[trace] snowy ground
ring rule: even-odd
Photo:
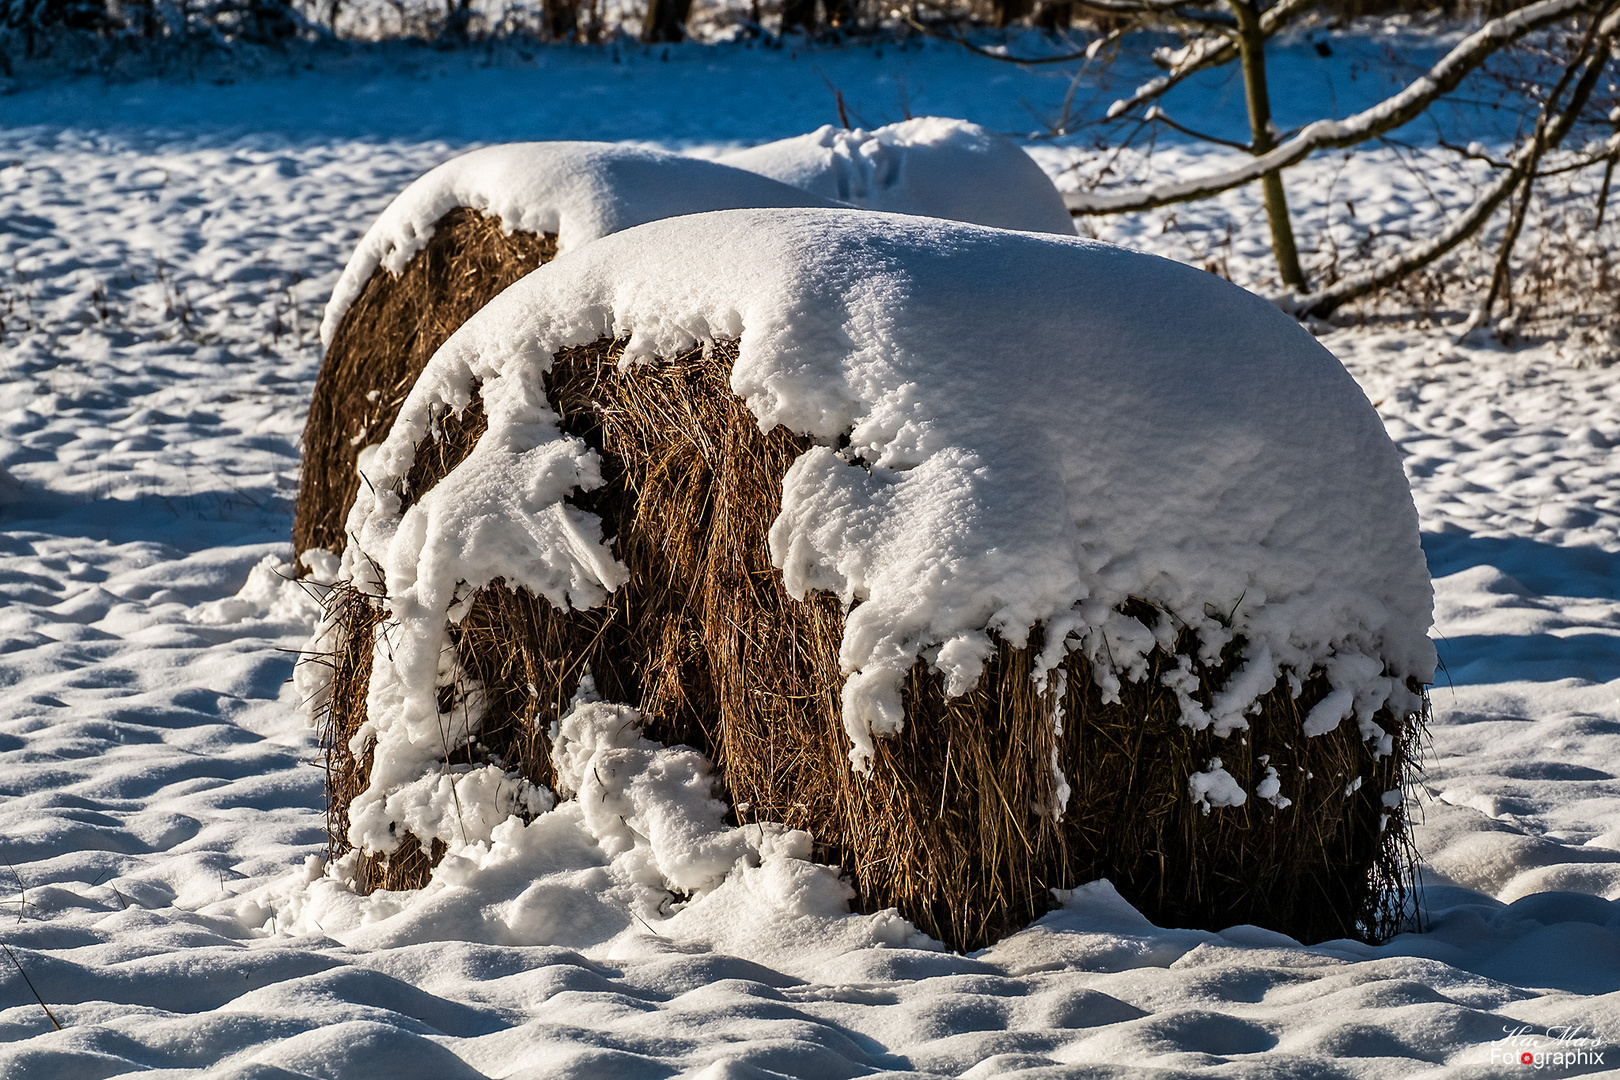
[[[1549,1067],[1573,1076],[1620,1063],[1620,539],[1620,369],[1594,369],[1556,343],[1516,351],[1453,344],[1441,331],[1337,330],[1324,340],[1358,376],[1406,454],[1438,593],[1437,635],[1443,660],[1419,833],[1432,929],[1375,949],[1343,942],[1308,948],[1248,927],[1217,934],[1155,929],[1098,884],[1036,926],[972,958],[893,944],[895,927],[823,915],[795,942],[740,936],[722,948],[637,930],[568,937],[529,922],[521,938],[408,910],[375,927],[325,934],[282,906],[323,844],[318,751],[284,683],[311,616],[299,593],[253,567],[285,547],[321,303],[358,234],[405,181],[468,143],[514,137],[619,137],[701,152],[802,131],[831,119],[830,72],[873,122],[894,118],[902,87],[914,112],[948,112],[1003,127],[1064,87],[998,69],[988,94],[952,56],[696,54],[608,58],[441,77],[432,70],[268,77],[219,88],[174,82],[110,88],[77,81],[5,97],[0,152],[0,633],[0,902],[0,1072],[9,1077],[160,1075],[392,1077],[1023,1075],[1493,1076],[1522,1072],[1520,1052],[1604,1052],[1605,1064]],[[1348,178],[1381,213],[1399,215],[1410,186],[1386,160]],[[1186,258],[1181,234],[1121,225],[1123,236]],[[680,92],[659,92],[672,67]],[[1067,152],[1040,151],[1055,171]]]

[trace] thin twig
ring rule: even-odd
[[[1225,146],[1252,154],[1252,147],[1248,144],[1203,133],[1185,126],[1174,120],[1159,107],[1155,106],[1149,109],[1144,118],[1148,121],[1162,123],[1176,131],[1205,142]]]
[[[1531,139],[1515,155],[1512,168],[1505,171],[1476,198],[1475,202],[1430,241],[1382,262],[1363,273],[1344,279],[1328,288],[1299,299],[1292,307],[1298,312],[1322,318],[1343,304],[1380,289],[1438,260],[1477,232],[1501,203],[1513,193],[1533,169],[1539,141]],[[1547,131],[1544,149],[1555,148],[1568,133],[1587,100],[1605,61],[1620,22],[1613,10],[1599,24],[1598,40],[1592,51],[1593,60],[1569,104],[1548,128],[1546,118],[1556,106],[1556,97],[1549,97],[1538,118],[1538,127]]]

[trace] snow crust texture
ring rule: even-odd
[[[1335,690],[1308,720],[1317,734],[1353,715],[1372,736],[1371,714],[1386,703],[1399,714],[1417,705],[1405,682],[1431,678],[1430,591],[1410,496],[1394,450],[1363,395],[1336,360],[1276,309],[1209,274],[1107,245],[919,218],[838,211],[729,211],[653,223],[602,240],[520,281],[474,318],[434,357],[367,469],[372,481],[352,510],[343,574],[387,600],[396,626],[377,647],[360,753],[375,739],[373,783],[352,809],[351,843],[390,851],[399,817],[386,808],[398,787],[416,781],[467,720],[439,713],[438,690],[451,607],[459,597],[501,578],[565,608],[599,605],[625,578],[594,517],[564,500],[601,482],[596,452],[559,431],[541,382],[554,350],[611,336],[628,337],[625,366],[674,355],[701,341],[741,340],[731,384],[767,430],[780,423],[820,441],[789,469],[769,545],[789,592],[833,591],[851,605],[841,649],[845,724],[855,768],[864,768],[876,738],[902,729],[901,681],[920,656],[943,672],[951,695],[973,688],[997,635],[1021,647],[1035,626],[1047,627],[1046,669],[1082,648],[1109,684],[1141,678],[1146,655],[1181,624],[1197,630],[1205,660],[1241,634],[1245,661],[1207,709],[1183,693],[1184,723],[1228,735],[1246,728],[1245,712],[1282,677],[1325,666]],[[437,414],[466,406],[478,381],[490,429],[466,461],[402,514],[399,487]],[[1115,610],[1133,596],[1157,605],[1173,622],[1149,628]]]
[[[768,176],[831,200],[866,209],[944,218],[1002,228],[1072,235],[1076,229],[1053,183],[1015,142],[965,121],[936,117],[921,117],[869,130],[825,126],[807,134],[724,155],[719,161]]]
[[[644,1078],[649,1077],[1236,1077],[1429,1078],[1582,1074],[1502,1064],[1503,1054],[1555,1049],[1560,1033],[1603,1043],[1612,1072],[1620,1017],[1620,375],[1560,341],[1514,350],[1454,342],[1442,331],[1346,328],[1324,339],[1366,390],[1406,460],[1435,582],[1443,659],[1416,830],[1431,930],[1374,949],[1341,941],[1308,948],[1245,926],[1216,934],[1154,928],[1100,885],[1078,891],[1044,921],[971,958],[913,946],[864,916],[814,914],[823,881],[807,863],[803,893],[713,889],[676,934],[662,916],[638,923],[613,876],[614,860],[583,821],[559,831],[579,844],[552,863],[502,862],[471,844],[457,886],[377,899],[373,918],[310,858],[325,847],[318,749],[287,680],[314,603],[283,577],[299,433],[319,359],[318,313],[359,233],[409,180],[473,141],[526,137],[510,127],[583,118],[639,136],[676,131],[695,150],[753,136],[761,95],[793,72],[808,104],[789,130],[813,127],[827,95],[810,68],[738,51],[732,71],[674,49],[670,63],[568,50],[547,70],[459,68],[451,81],[398,73],[245,79],[230,87],[83,82],[7,96],[0,124],[0,288],[8,305],[0,353],[0,848],[0,937],[64,1029],[55,1030],[8,957],[0,954],[0,1075],[26,1077]],[[1421,196],[1394,150],[1304,166],[1289,191],[1313,215],[1331,190],[1375,221],[1403,220]],[[893,94],[892,67],[850,48],[824,60],[852,102]],[[431,136],[350,138],[360,103],[390,103],[393,127],[431,113]],[[1129,221],[1133,242],[1191,258],[1187,238],[1222,232],[1215,208],[1170,233]],[[954,47],[913,55],[936,87],[984,87]],[[1308,89],[1329,61],[1283,42],[1273,74]],[[727,880],[800,881],[783,849]],[[624,73],[606,107],[587,113],[581,87]],[[1010,90],[988,102],[1014,122],[1023,111]],[[592,752],[650,754],[613,735]],[[310,916],[296,934],[287,909],[296,895]],[[543,912],[580,911],[579,924],[547,924]],[[238,133],[274,119],[289,135]],[[666,92],[681,70],[692,72],[689,94]]]

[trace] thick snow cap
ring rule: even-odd
[[[1072,235],[1076,231],[1062,198],[1041,168],[1013,141],[961,120],[925,116],[868,131],[823,127],[813,133],[766,144],[720,157],[721,162],[755,172],[821,196],[865,209],[944,218],[1001,228]]]
[[[355,844],[388,845],[387,784],[416,782],[451,734],[477,722],[439,714],[435,690],[448,621],[467,592],[502,578],[566,608],[599,605],[627,578],[595,518],[567,499],[601,482],[597,452],[560,430],[541,380],[558,348],[627,336],[626,370],[716,339],[740,339],[731,385],[767,430],[779,423],[819,441],[789,469],[769,544],[790,591],[832,590],[850,604],[841,651],[845,721],[856,767],[864,767],[876,737],[901,729],[901,679],[920,656],[943,672],[952,695],[975,685],[996,634],[1019,646],[1044,625],[1043,671],[1077,648],[1089,655],[1103,685],[1141,676],[1154,644],[1173,645],[1179,622],[1197,630],[1205,660],[1241,634],[1245,660],[1207,707],[1183,693],[1183,722],[1230,735],[1277,680],[1325,666],[1334,690],[1309,716],[1313,734],[1354,717],[1370,739],[1380,705],[1402,712],[1420,703],[1404,682],[1432,678],[1431,592],[1412,502],[1397,454],[1373,408],[1337,360],[1275,307],[1207,272],[1101,243],[854,210],[725,211],[652,223],[600,240],[527,276],[469,321],[434,356],[374,459],[350,520],[342,574],[377,594],[383,568],[395,628],[376,652],[365,733],[378,737],[372,788],[350,810]],[[398,488],[438,409],[466,407],[478,382],[490,426],[469,457],[401,515]],[[1116,610],[1131,597],[1149,601],[1171,616],[1147,627]]]
[[[557,234],[559,253],[625,228],[667,217],[731,208],[829,206],[829,201],[800,188],[779,183],[759,173],[657,150],[606,143],[561,141],[506,144],[475,150],[437,166],[409,185],[371,226],[349,260],[325,310],[321,331],[323,344],[329,343],[345,313],[379,265],[397,276],[432,237],[434,224],[449,211],[465,206],[498,218],[506,230]]]

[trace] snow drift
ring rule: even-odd
[[[965,121],[936,117],[920,117],[870,130],[822,127],[813,132],[721,156],[722,163],[759,173],[826,198],[866,209],[950,219],[1002,228],[1072,235],[1075,229],[1064,201],[1042,169],[1014,142]]]

